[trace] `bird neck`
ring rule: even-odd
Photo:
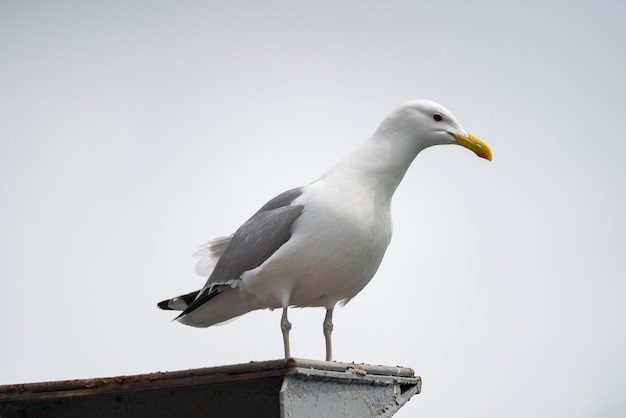
[[[348,182],[353,185],[359,184],[373,192],[377,199],[381,198],[389,202],[409,167],[422,148],[418,142],[409,138],[400,131],[387,132],[382,124],[374,135],[360,147],[342,159],[322,177],[325,181]]]

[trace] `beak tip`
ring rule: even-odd
[[[475,153],[478,157],[483,158],[489,161],[492,161],[492,154],[490,148],[483,142],[469,133],[465,136],[457,134],[451,133],[451,135],[456,139],[456,143],[467,148]]]

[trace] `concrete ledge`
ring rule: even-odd
[[[130,376],[0,386],[0,414],[1,418],[26,417],[154,417],[285,417],[356,416],[389,417],[421,389],[421,379],[409,368],[319,361],[291,358],[286,360],[278,360],[169,372],[162,372]]]

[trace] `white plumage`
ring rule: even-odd
[[[386,117],[372,137],[356,150],[341,160],[314,183],[283,193],[270,201],[231,236],[213,239],[193,255],[201,256],[196,267],[196,272],[209,278],[200,291],[161,302],[160,308],[183,310],[177,321],[187,325],[206,327],[225,321],[253,310],[265,308],[284,308],[281,323],[286,357],[289,357],[289,330],[291,326],[287,319],[287,307],[292,306],[321,306],[327,310],[324,326],[326,341],[326,360],[332,360],[331,339],[333,309],[338,302],[347,302],[362,290],[373,277],[381,262],[392,235],[390,207],[393,194],[412,162],[421,150],[439,144],[459,144],[490,160],[491,152],[486,145],[466,132],[447,109],[436,103],[425,100],[416,100],[402,105]]]

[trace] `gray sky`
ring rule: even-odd
[[[274,359],[283,355],[278,312],[258,311],[219,328],[195,329],[170,322],[173,314],[156,310],[155,302],[202,286],[204,279],[194,275],[191,252],[213,236],[229,234],[275,193],[313,181],[339,158],[366,139],[390,110],[407,100],[427,97],[451,108],[464,128],[490,145],[495,158],[491,164],[460,147],[435,147],[420,154],[396,193],[393,204],[395,235],[379,272],[367,288],[335,316],[334,348],[336,360],[413,367],[424,380],[423,391],[398,413],[397,417],[524,417],[528,416],[621,417],[626,413],[626,383],[625,184],[623,115],[626,107],[624,2],[334,2],[229,2],[227,6],[201,2],[4,2],[0,3],[0,245],[0,333],[0,384],[122,375]],[[323,359],[322,309],[292,310],[292,353],[297,357]]]

